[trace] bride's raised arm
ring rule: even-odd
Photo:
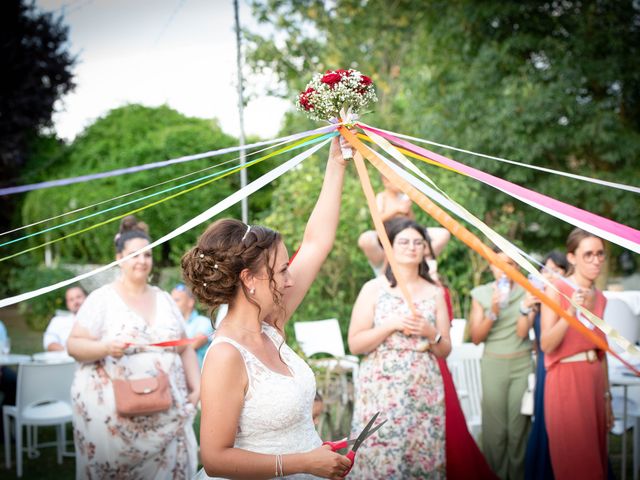
[[[339,217],[346,162],[343,158],[338,138],[333,138],[327,162],[323,184],[316,204],[310,216],[306,226],[302,242],[295,259],[290,266],[290,271],[294,285],[285,292],[284,301],[288,317],[290,317],[301,302],[312,283],[333,246],[335,238]]]

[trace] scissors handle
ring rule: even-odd
[[[329,445],[332,451],[335,452],[348,446],[348,442],[345,438],[344,440],[336,441],[326,441],[321,445]]]
[[[350,472],[354,464],[354,462],[356,454],[357,453],[352,450],[350,450],[346,455],[347,459],[348,457],[351,462],[351,464],[348,468],[343,477],[346,477]]]

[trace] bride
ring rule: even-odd
[[[342,478],[351,464],[350,460],[323,446],[312,422],[312,406],[316,391],[314,374],[309,367],[284,341],[284,326],[305,296],[333,244],[338,221],[345,166],[338,140],[333,139],[320,196],[307,224],[302,242],[294,263],[290,265],[288,253],[279,233],[265,227],[245,224],[233,219],[219,220],[209,226],[192,249],[182,259],[183,276],[198,300],[212,309],[228,302],[229,308],[205,357],[202,374],[201,394],[202,410],[200,437],[201,458],[204,468],[199,477],[216,476],[225,478],[262,479],[284,476],[288,478]]]

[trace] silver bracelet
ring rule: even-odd
[[[276,465],[275,476],[276,478],[283,477],[284,475],[283,466],[282,455],[277,453],[276,458]]]
[[[519,307],[519,313],[524,316],[529,314],[530,313],[532,309],[531,307],[525,308],[524,303],[524,301],[521,301]]]

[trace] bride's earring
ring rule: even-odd
[[[251,295],[254,295],[255,293],[255,288],[251,288],[250,291],[249,291]]]

